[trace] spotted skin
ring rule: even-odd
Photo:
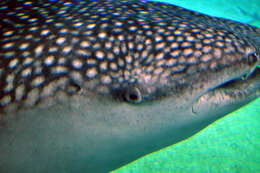
[[[134,1],[74,1],[16,1],[6,1],[1,1],[0,15],[1,21],[0,54],[1,58],[0,65],[1,82],[0,89],[0,104],[1,110],[13,104],[18,108],[32,106],[39,103],[46,98],[55,95],[60,89],[69,95],[81,88],[93,90],[102,94],[108,94],[115,90],[130,85],[144,85],[148,83],[155,86],[149,93],[146,99],[164,85],[183,85],[189,82],[184,79],[196,72],[215,71],[239,62],[248,60],[246,59],[257,51],[248,40],[236,32],[235,27],[239,26],[238,30],[245,30],[254,33],[259,32],[259,29],[240,24],[234,23],[234,28],[228,28],[230,23],[225,20],[209,17],[171,5],[156,2]],[[225,21],[220,25],[215,25],[220,21]],[[190,19],[190,15],[197,16]]]
[[[108,172],[143,155],[184,139],[190,136],[215,120],[259,96],[259,72],[248,80],[235,82],[239,87],[217,88],[224,83],[236,79],[248,79],[259,63],[260,29],[255,27],[224,19],[212,17],[169,4],[147,1],[125,0],[101,0],[97,1],[87,0],[39,0],[35,1],[25,0],[0,0],[0,7],[0,161],[0,172],[45,172],[60,172],[64,168],[66,172],[81,172],[86,169],[92,172]],[[67,100],[72,100],[70,106],[55,103]],[[46,104],[54,107],[47,109],[37,109]],[[69,107],[78,103],[78,107]],[[42,164],[38,164],[38,158]]]

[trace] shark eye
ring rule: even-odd
[[[260,62],[260,57],[256,54],[258,53],[253,53],[249,55],[248,56],[248,64],[251,65],[257,63],[259,60]]]
[[[127,102],[135,104],[137,104],[141,102],[142,102],[142,98],[143,100],[141,92],[138,88],[134,87],[132,88],[127,88],[123,94],[123,99]]]

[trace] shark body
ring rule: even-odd
[[[125,0],[118,1],[106,0],[95,1],[85,0],[58,1],[50,0],[29,1],[25,0],[2,0],[0,4],[0,150],[0,172],[10,173],[77,172],[109,172],[146,154],[185,139],[189,137],[217,119],[260,96],[259,58],[260,40],[260,29],[255,27],[224,19],[209,16],[168,4],[158,2]]]

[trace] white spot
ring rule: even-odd
[[[167,59],[166,65],[170,67],[174,65],[178,62],[177,59],[173,58],[172,58],[168,60]]]
[[[40,28],[36,26],[31,27],[29,30],[32,31],[36,31]]]
[[[128,54],[125,58],[126,62],[129,64],[131,64],[133,60],[133,58],[129,55]]]
[[[83,65],[82,61],[78,59],[74,59],[72,62],[72,66],[77,69],[80,69]]]
[[[24,50],[28,48],[29,47],[29,43],[22,43],[19,47],[20,50]]]
[[[87,61],[88,66],[89,65],[93,65],[97,64],[97,60],[96,59],[88,58]]]
[[[33,87],[37,87],[41,85],[44,81],[45,80],[43,76],[38,76],[32,80],[31,84]]]
[[[62,51],[63,51],[64,54],[68,54],[70,51],[71,53],[72,47],[70,46],[65,46]]]
[[[4,89],[5,92],[10,92],[14,87],[13,82],[10,82],[9,84],[8,82]]]
[[[50,32],[50,30],[49,29],[45,29],[41,31],[41,35],[44,36],[48,35]]]
[[[175,37],[171,35],[169,36],[167,36],[167,40],[170,42],[174,41],[175,39]]]
[[[80,44],[81,47],[84,48],[90,47],[90,42],[88,41],[82,41]]]
[[[201,56],[200,59],[202,62],[206,62],[206,63],[210,61],[211,59],[212,61],[212,55],[210,54],[205,54]]]
[[[66,10],[65,9],[61,9],[60,12],[59,10],[57,14],[60,15],[67,13],[66,12]]]
[[[7,49],[12,48],[14,46],[14,42],[10,42],[5,44],[2,46],[2,48]]]
[[[35,48],[35,52],[36,56],[39,56],[43,51],[43,47],[44,49],[43,45],[39,45],[39,46]]]
[[[195,50],[194,53],[195,58],[196,57],[200,57],[202,54],[203,53],[199,50]]]
[[[179,46],[177,42],[172,42],[170,46],[170,47],[174,49],[178,48],[178,46]]]
[[[162,34],[165,33],[165,29],[163,28],[161,28],[157,30],[157,34],[158,33]]]
[[[95,28],[96,24],[94,23],[90,24],[89,23],[86,27],[87,29],[91,29]]]
[[[51,47],[50,46],[49,51],[51,53],[53,53],[58,51],[58,47],[53,47],[55,46]]]
[[[32,68],[30,67],[29,67],[25,69],[21,72],[21,76],[25,78],[29,76],[29,74],[30,76],[32,72]]]
[[[178,36],[183,34],[182,33],[180,30],[176,30],[175,29],[174,34]]]
[[[159,50],[164,48],[165,47],[165,43],[163,42],[159,42],[161,43],[156,44],[156,49]]]
[[[51,72],[57,74],[66,73],[68,71],[66,67],[62,66],[56,66],[51,69],[53,71]]]
[[[96,56],[97,58],[102,60],[102,58],[103,60],[105,55],[103,51],[98,50],[97,52],[96,50]]]
[[[143,50],[141,56],[143,58],[147,58],[148,54],[148,51],[147,50]]]
[[[54,25],[57,27],[63,27],[65,25],[62,23],[55,23]]]
[[[105,48],[110,49],[112,48],[112,43],[108,41],[109,42],[105,42]]]
[[[165,53],[161,52],[157,54],[155,58],[158,60],[160,60],[164,58],[164,54]]]
[[[144,45],[142,44],[138,44],[137,46],[137,50],[140,51],[142,51],[144,49]]]
[[[29,34],[25,36],[25,39],[30,40],[32,40],[33,36],[32,34]]]
[[[108,23],[103,23],[100,25],[100,29],[101,27],[104,31],[109,25]],[[108,20],[108,18],[101,18],[101,20],[104,19],[103,21]]]
[[[123,35],[118,35],[118,40],[120,41],[124,41],[125,39]]]
[[[108,52],[107,57],[108,59],[112,61],[113,60],[115,59],[114,55],[110,52]]]
[[[6,82],[9,83],[13,83],[15,77],[14,74],[9,74],[6,78]]]
[[[16,16],[21,17],[19,16],[24,16],[26,14],[24,13],[17,13]]]
[[[120,27],[124,24],[121,22],[117,22],[116,21],[115,26]]]
[[[18,62],[19,62],[18,59],[14,59],[12,60],[11,60],[9,64],[9,68],[13,68],[17,66]]]
[[[150,25],[144,24],[142,27],[147,30],[150,29]]]
[[[30,57],[26,57],[26,58],[23,63],[23,65],[27,66],[28,65],[32,64],[33,60],[34,59]]]
[[[69,6],[73,4],[70,2],[66,2],[62,5],[67,6]]]
[[[108,67],[108,64],[105,60],[104,62],[101,62],[99,67],[100,67],[101,70],[106,71]]]
[[[119,46],[114,46],[113,49],[113,53],[117,55],[120,53],[120,49]]]
[[[112,62],[111,64],[110,62],[110,68],[115,71],[118,70],[118,67],[116,63]]]
[[[4,53],[4,57],[6,58],[10,58],[14,56],[15,54],[15,52],[11,51]]]
[[[3,106],[8,105],[11,101],[11,96],[9,95],[4,96],[1,100],[0,98],[0,104]]]
[[[129,29],[130,31],[135,32],[137,29],[137,27],[135,26],[130,26]]]
[[[80,49],[75,52],[79,55],[85,56],[89,56],[90,54],[90,52],[89,51],[82,49]]]
[[[33,3],[29,1],[27,1],[23,3],[25,4],[23,5],[31,5]]]
[[[216,49],[215,47],[214,51],[213,55],[214,53],[214,58],[219,59],[221,58],[222,54],[222,53],[221,49],[217,48]]]
[[[176,57],[179,56],[180,52],[180,50],[175,50],[170,53],[170,54],[172,57]]]
[[[7,31],[6,33],[5,31],[3,35],[5,36],[9,36],[13,35],[14,31]]]
[[[106,38],[106,36],[107,36],[105,32],[102,32],[98,34],[98,37],[102,39]]]
[[[68,32],[68,29],[64,28],[62,28],[62,30],[61,28],[59,32],[62,34],[64,34]]]
[[[53,55],[50,55],[46,57],[44,61],[44,64],[48,66],[53,65],[54,61],[55,60]]]
[[[32,18],[27,20],[30,22],[35,22],[39,19],[35,18]],[[37,28],[38,30],[38,27]]]
[[[48,19],[47,18],[46,23],[51,23],[55,20],[51,18],[52,19]]]
[[[57,37],[56,43],[60,45],[64,43],[66,40],[64,37],[59,37],[58,39]]]
[[[133,49],[134,47],[134,43],[132,42],[128,42],[128,45],[129,49]]]
[[[7,6],[1,6],[0,9],[1,10],[7,9],[9,7]]]
[[[79,27],[83,25],[83,22],[78,22],[74,24],[75,27]]]
[[[193,52],[194,51],[190,48],[187,48],[183,50],[183,55],[186,56],[190,56]]]
[[[97,71],[96,68],[92,67],[94,68],[90,68],[86,70],[88,71],[86,73],[87,77],[92,78],[96,76],[97,75]]]
[[[101,77],[101,82],[104,84],[110,84],[112,81],[111,77],[107,75],[105,75]]]
[[[58,64],[60,65],[64,65],[66,63],[66,59],[64,57],[60,57],[58,60]]]
[[[158,42],[162,41],[164,39],[160,36],[158,35],[156,36],[155,37],[155,41]]]
[[[163,72],[163,68],[157,68],[154,70],[154,74],[158,75],[162,73]]]
[[[94,33],[93,32],[92,30],[89,30],[85,31],[82,33],[86,36],[90,36]]]

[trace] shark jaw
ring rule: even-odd
[[[109,172],[134,160],[144,155],[180,141],[191,136],[217,119],[238,108],[256,98],[260,96],[260,70],[258,69],[253,72],[248,79],[233,78],[223,83],[199,92],[193,92],[189,91],[145,104],[136,105],[118,101],[110,97],[104,97],[91,92],[84,95],[76,95],[61,104],[57,104],[48,108],[37,108],[24,110],[9,116],[3,117],[2,124],[0,128],[0,160],[1,158],[0,168],[1,172],[24,172],[28,173],[33,172],[87,172]],[[193,99],[188,98],[195,94]]]

